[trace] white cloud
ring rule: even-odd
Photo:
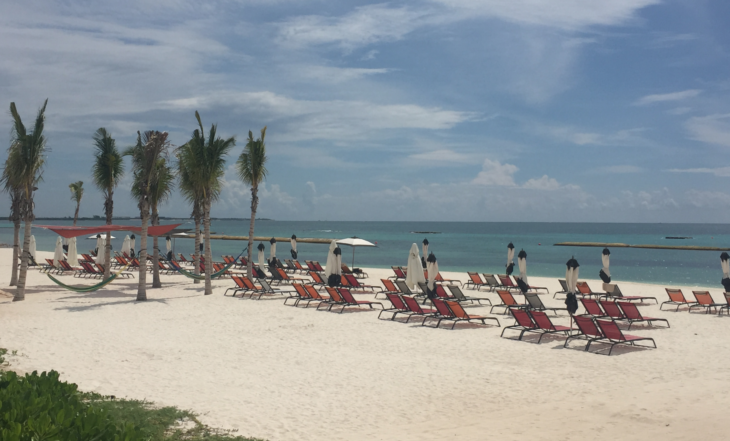
[[[558,140],[582,146],[586,145],[609,146],[645,146],[652,145],[652,142],[641,135],[648,129],[640,127],[636,128],[619,130],[612,133],[603,133],[587,132],[570,127],[544,127],[536,129],[538,133],[546,133]]]
[[[553,178],[548,177],[547,175],[543,175],[542,177],[538,178],[534,178],[530,179],[524,183],[522,187],[528,189],[543,190],[547,190],[551,191],[560,189],[561,185]]]
[[[730,177],[730,167],[720,167],[716,168],[698,168],[676,169],[670,169],[666,171],[676,173],[690,173],[711,174],[720,177]]]
[[[712,209],[724,208],[730,206],[730,194],[719,192],[690,190],[685,193],[689,204],[699,208]]]
[[[617,165],[600,167],[596,170],[601,173],[618,174],[626,174],[641,173],[645,171],[644,169],[638,166],[625,164],[626,165]]]
[[[509,164],[502,164],[497,161],[493,161],[489,159],[485,159],[483,163],[482,169],[472,181],[473,184],[489,186],[516,186],[513,176],[519,169],[515,165]]]
[[[692,111],[693,109],[690,107],[676,107],[678,108],[671,109],[665,112],[672,115],[683,115]]]
[[[622,192],[623,198],[623,202],[630,208],[642,208],[648,210],[656,210],[670,208],[679,208],[680,204],[675,200],[668,188],[663,188],[662,190],[652,191],[637,191],[639,192],[626,191]]]
[[[671,102],[684,100],[698,96],[703,91],[698,89],[691,89],[687,90],[669,93],[648,95],[641,98],[633,104],[639,106],[662,102]]]
[[[706,116],[690,118],[684,125],[690,133],[690,138],[703,142],[725,146],[730,146],[730,114],[715,114]]]
[[[472,160],[472,156],[464,154],[448,149],[438,149],[409,155],[407,159],[415,161],[419,163],[423,163],[435,165],[442,165],[445,163],[470,163]]]
[[[390,69],[384,68],[344,68],[325,66],[310,65],[308,66],[293,66],[292,69],[298,72],[302,77],[320,80],[330,84],[335,84],[358,80],[370,76],[389,73]]]

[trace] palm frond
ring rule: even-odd
[[[83,196],[84,190],[83,185],[83,181],[78,181],[73,183],[69,184],[69,188],[71,192],[71,199],[78,204],[80,203]]]

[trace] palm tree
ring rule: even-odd
[[[258,185],[265,180],[267,172],[265,165],[266,161],[266,151],[265,142],[266,126],[261,131],[260,139],[254,140],[252,132],[250,130],[247,143],[237,162],[238,173],[242,181],[251,186],[251,211],[250,226],[248,240],[248,250],[247,277],[252,278],[252,254],[255,218],[258,205]]]
[[[194,246],[194,255],[193,259],[194,271],[196,275],[200,274],[200,237],[199,233],[203,215],[202,210],[202,202],[203,196],[193,181],[193,177],[190,172],[195,169],[195,159],[191,149],[190,142],[186,144],[178,148],[176,152],[178,169],[177,173],[179,178],[180,190],[184,198],[190,202],[193,208],[191,216],[194,220],[195,225]],[[214,197],[217,199],[219,192],[219,187],[214,190]],[[194,278],[194,283],[200,283],[200,280]]]
[[[42,179],[42,173],[45,160],[45,154],[46,140],[43,134],[45,119],[46,100],[38,112],[32,131],[28,132],[21,119],[14,102],[10,103],[10,111],[13,118],[13,125],[11,133],[11,145],[9,149],[5,168],[1,179],[6,188],[11,187],[18,190],[17,209],[25,222],[23,246],[20,271],[17,282],[17,288],[13,301],[20,301],[24,299],[29,257],[29,250],[32,222],[34,218],[33,208],[34,206],[33,197],[38,184]]]
[[[188,178],[200,196],[200,206],[202,210],[204,229],[204,240],[207,245],[205,249],[205,260],[207,267],[205,273],[205,295],[213,294],[210,275],[213,271],[212,264],[212,251],[210,245],[210,214],[212,202],[217,199],[221,186],[221,181],[225,172],[225,156],[235,145],[235,137],[231,137],[225,140],[217,136],[217,124],[212,124],[206,140],[205,133],[199,114],[196,110],[195,115],[199,125],[199,129],[194,130],[191,139],[179,151],[179,156],[184,163],[184,168]]]
[[[170,145],[167,132],[147,131],[142,135],[138,131],[137,144],[125,150],[124,156],[132,156],[132,167],[134,178],[132,194],[138,198],[138,205],[142,222],[139,258],[140,263],[138,280],[138,284],[137,301],[146,301],[147,243],[148,228],[152,198],[152,192],[157,184],[158,174],[156,173],[159,159],[166,157]]]
[[[116,146],[115,141],[107,130],[102,127],[97,130],[93,137],[95,150],[95,162],[92,168],[93,181],[95,186],[101,190],[104,196],[104,210],[106,217],[106,224],[111,226],[113,219],[113,200],[114,190],[117,186],[124,172],[124,166],[122,156]],[[111,232],[108,231],[106,237],[106,244],[104,252],[104,260],[107,264],[104,267],[104,279],[110,278],[110,266],[109,261],[111,257]]]
[[[74,183],[68,185],[72,195],[71,199],[76,202],[76,208],[75,210],[73,226],[76,226],[80,207],[80,203],[83,196],[84,190],[82,181],[78,181]]]
[[[6,164],[0,181],[4,184],[3,191],[9,193],[11,200],[10,214],[8,220],[14,223],[14,234],[13,251],[10,286],[16,286],[18,275],[18,262],[20,255],[19,233],[23,216],[21,212],[21,206],[22,196],[21,189],[15,186],[7,180],[11,177],[6,175],[8,169]]]
[[[151,222],[153,226],[159,225],[158,205],[165,202],[170,196],[172,192],[172,186],[175,179],[175,175],[172,169],[167,163],[165,158],[158,159],[155,172],[156,176],[150,190],[151,218]],[[159,240],[158,236],[153,236],[153,288],[158,288],[162,286],[159,275]]]

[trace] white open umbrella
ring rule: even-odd
[[[291,240],[291,255],[294,260],[296,260],[298,256],[297,247],[296,235],[292,235]]]
[[[276,257],[276,239],[273,237],[272,237],[269,242],[270,242],[270,260]]]
[[[437,260],[434,254],[432,252],[425,261],[427,261],[428,283],[428,289],[432,291],[434,290],[435,280],[439,272]]]
[[[35,235],[31,235],[29,247],[29,252],[35,261],[36,259],[36,240],[34,236]]]
[[[413,243],[409,253],[407,268],[406,281],[405,281],[409,288],[416,289],[418,282],[426,283],[426,282],[419,254],[417,245]]]
[[[520,273],[519,277],[524,283],[529,285],[526,274],[526,259],[527,255],[525,251],[523,250],[522,249],[518,255],[518,265]]]
[[[55,247],[53,263],[56,268],[60,268],[61,266],[60,261],[64,260],[63,245],[63,241],[61,236],[58,236],[57,239]]]
[[[78,238],[74,237],[69,240],[67,261],[72,267],[76,267],[79,265],[78,258],[77,243],[77,239]]]
[[[343,239],[337,241],[338,244],[342,244],[347,245],[352,247],[352,265],[354,269],[355,247],[362,246],[371,247],[375,247],[376,245],[368,241],[355,237]]]
[[[335,250],[338,248],[336,240],[333,240],[330,244],[328,251],[325,269],[324,273],[326,278],[333,274],[341,275],[341,260],[338,260],[338,256],[335,254]]]
[[[87,239],[97,239],[99,234],[95,235],[92,235],[87,237]],[[106,237],[106,233],[102,233],[101,235],[104,239]],[[114,236],[110,236],[111,239],[116,239],[116,237]]]
[[[263,269],[265,266],[265,252],[264,254],[265,246],[261,242],[258,246],[258,265]]]
[[[130,255],[131,245],[131,240],[129,236],[130,235],[126,235],[123,241],[123,246],[122,244],[121,252],[129,256]]]

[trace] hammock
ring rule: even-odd
[[[113,274],[107,279],[95,285],[89,286],[73,286],[67,285],[63,283],[49,274],[46,275],[55,283],[65,289],[70,290],[76,292],[92,292],[98,290],[102,288],[117,278],[129,265],[129,263],[117,272]]]
[[[187,277],[192,279],[199,280],[204,280],[206,275],[197,275],[183,269],[175,262],[171,262],[171,264],[178,272]],[[228,264],[219,271],[214,273],[210,275],[211,279],[217,278],[221,276],[228,271],[243,254],[247,250],[243,250],[239,255],[239,256],[232,260],[232,262]]]

